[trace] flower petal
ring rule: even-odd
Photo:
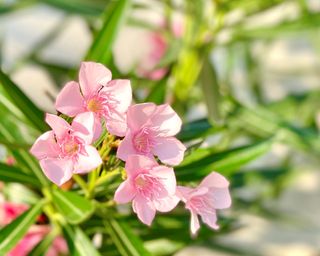
[[[99,63],[91,62],[82,62],[80,67],[79,76],[79,80],[81,89],[84,96],[85,97],[89,96],[97,91],[101,86],[105,86],[111,79],[112,75],[109,69],[106,68],[106,67]]]
[[[227,179],[223,176],[216,172],[212,172],[204,178],[200,184],[199,187],[201,186],[201,187],[203,186],[211,188],[211,187],[220,188],[227,188],[229,185],[229,183]]]
[[[184,202],[186,202],[188,200],[193,189],[188,187],[182,186],[177,186],[176,195]]]
[[[167,137],[159,137],[157,138],[156,139],[156,145],[153,150],[153,153],[158,156],[160,160],[164,163],[171,165],[177,165],[181,162],[182,162],[186,148],[180,141],[173,137],[165,138]]]
[[[117,113],[113,112],[107,119],[106,117],[106,125],[107,129],[110,134],[115,135],[120,137],[124,137],[126,133],[127,129],[126,114]]]
[[[128,177],[129,178],[133,177],[140,173],[141,173],[142,170],[147,170],[152,168],[158,165],[156,161],[154,159],[139,155],[130,155],[127,160],[126,163],[125,167]]]
[[[74,135],[83,139],[86,144],[91,144],[93,140],[94,135],[95,121],[95,115],[91,112],[85,112],[76,116],[73,121],[71,125],[74,131]]]
[[[135,154],[139,154],[138,153],[135,149],[132,142],[132,135],[130,131],[129,131],[121,142],[118,148],[117,153],[117,157],[124,161],[126,161],[127,160],[129,155]]]
[[[54,158],[54,157],[58,156],[59,152],[58,151],[58,147],[54,137],[54,132],[52,131],[48,131],[41,135],[35,142],[30,150],[30,153],[40,160],[44,158],[50,157]]]
[[[130,80],[128,80],[116,79],[109,82],[105,88],[103,90],[105,89],[110,92],[112,93],[112,95],[118,102],[116,105],[116,111],[120,113],[124,113],[127,112],[128,108],[131,104],[132,98],[132,92]]]
[[[92,146],[88,145],[84,147],[84,149],[86,154],[81,154],[81,152],[78,156],[78,161],[75,163],[74,170],[75,173],[86,173],[96,168],[101,164],[102,164],[102,160],[96,148]]]
[[[205,177],[198,187],[198,188],[202,188],[206,187],[209,189],[210,197],[212,198],[214,207],[217,209],[223,209],[228,208],[230,207],[232,202],[228,187],[229,187],[229,183],[226,179],[226,178],[219,174],[220,173],[213,172],[212,173]]]
[[[178,196],[172,195],[174,196],[168,196],[164,198],[156,200],[153,201],[156,209],[161,212],[168,212],[172,210],[176,207],[180,200]]]
[[[174,195],[176,192],[176,178],[173,169],[165,166],[155,166],[157,167],[153,167],[153,168],[150,172],[153,176],[158,177],[164,187],[167,191],[169,195]]]
[[[196,235],[200,227],[198,216],[197,216],[196,212],[192,211],[189,212],[191,212],[191,216],[190,225],[191,233],[194,235]]]
[[[58,116],[51,114],[46,114],[46,121],[52,129],[54,133],[58,139],[63,137],[67,132],[71,130],[71,126],[62,118]]]
[[[70,179],[72,176],[73,167],[73,163],[72,160],[66,159],[68,160],[62,159],[47,158],[40,161],[40,165],[46,176],[53,182],[59,186],[60,186]]]
[[[216,223],[217,219],[217,216],[215,212],[211,213],[206,213],[201,215],[201,217],[202,221],[208,225],[210,227],[214,229],[219,229],[219,227]]]
[[[55,108],[60,112],[66,115],[73,117],[80,113],[85,111],[84,105],[84,101],[83,97],[80,92],[80,88],[78,83],[74,81],[71,81],[66,84],[58,95],[56,99]]]
[[[153,103],[144,103],[140,104],[137,104],[133,105],[128,108],[127,116],[127,120],[128,126],[133,132],[138,130],[144,125],[151,124],[147,122],[149,121],[149,119],[153,114],[157,108],[155,104]]]
[[[149,226],[150,226],[155,216],[156,211],[150,203],[151,202],[147,202],[143,197],[138,196],[133,200],[133,204],[132,206],[135,213],[137,213],[137,215],[140,220],[140,221]]]
[[[151,118],[151,126],[152,126],[156,127],[160,134],[160,136],[167,137],[176,135],[180,130],[181,128],[182,122],[180,118],[170,105],[166,104],[165,104],[158,106]]]
[[[127,181],[122,182],[115,192],[114,199],[117,203],[122,204],[123,204],[130,202],[135,197],[136,193],[135,189],[134,188],[130,183],[129,180],[125,180]]]

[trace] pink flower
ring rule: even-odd
[[[41,242],[44,238],[50,231],[50,227],[48,226],[42,225],[44,226],[32,226],[30,230],[28,232],[18,244],[9,252],[8,256],[27,256],[37,244]],[[65,241],[61,236],[57,236],[52,243],[46,254],[48,256],[52,256],[67,255],[68,251],[67,245]]]
[[[45,133],[38,138],[30,150],[31,153],[40,160],[40,165],[45,174],[51,181],[60,186],[71,178],[73,173],[86,173],[99,166],[102,162],[101,158],[96,148],[90,145],[93,140],[94,114],[90,112],[88,112],[77,115],[70,126],[64,119],[54,115],[47,114],[46,118],[46,122],[51,126],[52,130]]]
[[[133,212],[137,213],[139,219],[146,225],[151,225],[152,222],[155,216],[156,210],[163,212],[167,212],[173,209],[177,204],[179,200],[177,196],[175,196],[176,188],[176,181],[173,169],[168,167],[159,165],[156,161],[147,157],[136,155],[131,155],[128,159],[125,167],[127,174],[127,178],[116,190],[114,199],[117,203],[122,204],[132,201]]]
[[[168,70],[168,68],[156,68],[156,67],[164,56],[167,50],[168,46],[168,44],[165,39],[163,35],[159,34],[159,32],[152,32],[149,37],[150,45],[152,45],[152,48],[148,55],[143,59],[141,64],[137,68],[137,74],[138,76],[148,78],[152,80],[159,80],[164,77]]]
[[[190,210],[191,214],[191,233],[195,235],[200,227],[198,216],[199,214],[201,217],[203,222],[213,229],[218,229],[219,227],[216,223],[217,220],[216,209],[223,209],[231,207],[231,199],[228,188],[229,182],[222,176],[216,172],[212,172],[203,180],[197,188],[193,189],[187,187],[177,186],[177,194],[180,198],[185,204],[186,209]]]
[[[9,202],[5,202],[0,204],[0,225],[3,226],[8,224],[28,209],[28,207],[27,205],[14,203]]]
[[[95,121],[95,134],[94,139],[98,138],[101,132],[101,119],[105,119],[107,130],[112,134],[118,136],[124,136],[127,126],[126,128],[125,114],[131,103],[132,97],[131,85],[129,80],[111,80],[111,72],[101,64],[92,62],[82,62],[79,73],[79,83],[72,81],[66,84],[65,86],[57,97],[55,106],[57,110],[69,116],[73,117],[84,112],[90,112],[94,113]]]
[[[174,137],[180,130],[181,126],[181,120],[174,110],[170,106],[166,104],[158,106],[152,103],[145,103],[134,105],[129,107],[127,114],[127,119],[128,129],[125,137],[118,148],[117,157],[125,161],[126,161],[129,155],[135,154],[144,155],[150,157],[153,155],[157,155],[162,162],[171,165],[177,165],[183,160],[184,152],[186,148],[181,142]]]

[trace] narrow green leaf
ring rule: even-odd
[[[113,219],[106,219],[105,222],[106,227],[111,238],[113,242],[116,246],[118,249],[119,253],[123,256],[151,256],[150,252],[147,251],[144,246],[143,243],[137,235],[135,235],[128,225],[124,222]]]
[[[95,247],[94,247],[92,242],[80,228],[76,226],[72,226],[66,225],[63,228],[64,238],[65,236],[69,249],[70,255],[75,256],[100,256],[100,254]]]
[[[21,183],[26,185],[30,185],[38,187],[42,186],[41,185],[41,183],[36,178],[29,175],[24,172],[22,172],[19,168],[12,166],[7,165],[2,163],[0,163],[0,180],[6,182],[14,182]]]
[[[235,171],[246,164],[264,154],[269,151],[272,144],[272,139],[266,141],[232,149],[222,152],[213,152],[209,149],[201,149],[197,150],[187,157],[185,159],[180,165],[175,168],[177,177],[180,180],[191,180],[200,179],[208,174],[213,171],[216,171],[228,176]]]
[[[46,253],[52,244],[53,240],[54,242],[55,236],[56,236],[54,232],[51,232],[42,240],[36,245],[28,255],[37,256],[45,256],[46,254]]]
[[[219,129],[214,127],[207,121],[209,120],[205,119],[201,119],[199,120],[193,121],[189,123],[183,124],[180,132],[177,137],[182,141],[188,141],[201,137],[205,137],[205,136],[213,133]]]
[[[167,79],[163,79],[158,82],[154,83],[154,84],[150,92],[147,97],[146,96],[145,102],[153,102],[157,104],[161,104],[165,102],[166,89],[167,83]]]
[[[43,0],[43,2],[44,2],[55,7],[63,10],[63,11],[84,15],[94,15],[92,16],[100,15],[103,11],[106,1],[100,0],[67,0],[69,1],[61,0]]]
[[[40,201],[40,202],[21,215],[12,222],[0,230],[0,254],[2,255],[6,255],[21,239],[26,233],[31,225],[34,223],[38,215],[40,214],[44,201]]]
[[[202,68],[201,74],[200,76],[203,95],[206,105],[208,113],[208,117],[211,122],[216,123],[220,123],[222,120],[221,116],[220,105],[221,95],[219,91],[219,83],[218,85],[217,75],[215,70],[209,59],[207,58],[204,62]]]
[[[112,1],[108,6],[104,15],[104,19],[102,27],[95,37],[92,44],[90,49],[85,59],[100,62],[106,64],[110,61],[111,57],[112,47],[121,26],[125,20],[127,13],[129,9],[131,0],[119,0],[115,1]]]
[[[15,104],[25,115],[33,126],[42,132],[48,130],[48,126],[45,124],[44,119],[44,113],[26,96],[16,84],[12,82],[8,76],[1,70],[0,71],[0,83],[10,97],[11,98],[11,102]]]
[[[54,190],[52,193],[53,197],[53,201],[55,205],[62,215],[66,218],[68,222],[72,224],[76,224],[80,223],[86,219],[92,214],[94,210],[94,203],[77,194],[73,192],[64,191],[58,190]]]

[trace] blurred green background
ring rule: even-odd
[[[76,79],[77,70],[82,60],[91,60],[103,63],[111,69],[114,77],[129,78],[134,89],[135,102],[153,101],[157,103],[170,102],[183,119],[185,124],[179,138],[190,146],[184,163],[176,169],[177,179],[183,182],[199,180],[209,171],[215,169],[230,178],[234,203],[230,210],[224,212],[220,222],[222,231],[211,231],[203,227],[198,241],[183,237],[190,235],[174,229],[176,222],[164,219],[173,230],[170,235],[151,237],[147,233],[141,235],[147,247],[156,254],[179,255],[233,255],[314,256],[320,254],[320,183],[319,166],[320,144],[317,117],[320,101],[320,0],[177,0],[155,1],[63,0],[0,0],[0,66],[39,107],[46,111],[55,112],[53,106],[55,95],[67,80]],[[19,111],[9,113],[1,107],[0,144],[6,145],[4,127],[9,127],[13,137],[24,128],[11,116],[19,116]],[[32,143],[34,136],[25,136],[26,145]],[[1,105],[10,105],[1,93]],[[3,149],[0,155],[4,160],[7,152]]]

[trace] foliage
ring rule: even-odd
[[[241,212],[259,209],[260,214],[268,214],[263,205],[263,200],[280,194],[285,181],[292,173],[295,164],[288,156],[276,166],[250,167],[249,163],[268,153],[276,145],[282,144],[288,146],[291,151],[314,160],[320,155],[320,141],[314,118],[320,104],[318,91],[307,92],[299,95],[292,95],[270,103],[263,98],[261,79],[257,71],[259,64],[252,49],[256,42],[268,43],[275,39],[300,36],[302,32],[307,37],[319,41],[314,34],[320,22],[319,14],[310,12],[302,0],[254,0],[184,1],[179,5],[170,0],[162,2],[166,21],[171,22],[172,12],[181,12],[184,18],[185,34],[180,38],[175,38],[167,32],[170,44],[159,65],[168,69],[166,75],[159,80],[151,80],[147,77],[142,77],[133,72],[124,75],[116,65],[112,49],[121,28],[129,23],[133,26],[153,27],[131,16],[135,9],[147,9],[149,5],[137,4],[129,0],[104,1],[100,0],[44,1],[30,1],[26,0],[0,4],[0,14],[6,14],[41,3],[62,10],[66,15],[80,15],[92,30],[93,41],[84,59],[100,62],[109,67],[116,76],[129,76],[132,81],[136,102],[152,101],[159,104],[169,100],[185,121],[182,129],[178,136],[188,147],[184,161],[174,169],[181,184],[196,184],[213,169],[229,178],[233,191],[250,185],[254,179],[270,187],[271,193],[263,194],[251,201],[235,195],[231,213],[222,217],[220,223],[221,228],[218,232],[203,228],[196,240],[191,238],[189,232],[189,215],[179,207],[170,215],[163,214],[156,217],[154,225],[150,228],[143,225],[125,209],[121,215],[112,199],[115,188],[122,182],[122,165],[115,160],[114,141],[107,136],[97,144],[105,160],[104,169],[95,171],[85,176],[74,175],[71,186],[66,185],[65,191],[48,182],[36,160],[28,151],[35,138],[48,129],[44,121],[44,112],[36,106],[10,78],[11,74],[0,70],[0,144],[5,147],[9,156],[13,156],[16,162],[13,167],[0,162],[0,180],[6,184],[19,183],[38,200],[30,209],[0,231],[0,254],[9,252],[26,233],[40,213],[44,213],[56,233],[51,233],[34,249],[41,252],[48,249],[53,236],[60,233],[65,237],[71,255],[170,255],[187,245],[204,242],[213,237],[213,246],[229,252],[229,248],[220,247],[215,238],[238,229],[237,217]],[[248,27],[246,21],[255,16],[288,3],[294,3],[300,11],[296,17],[267,26]],[[240,58],[247,66],[245,73],[249,84],[246,89],[255,102],[252,106],[237,97],[232,80],[236,61]],[[24,59],[24,63],[32,62],[42,66],[56,81],[64,80],[65,76],[75,80],[76,73],[62,65],[42,60],[36,52]],[[192,121],[187,121],[187,115],[199,102],[207,106],[207,117]],[[209,57],[218,50],[226,51],[225,61],[219,67]],[[235,24],[226,23],[228,14],[240,9],[245,15]],[[219,40],[221,33],[230,32],[229,40]],[[98,246],[92,242],[96,236],[103,238]],[[4,194],[10,194],[10,186],[4,187]],[[45,47],[48,42],[44,40],[40,49]],[[214,137],[214,143],[207,143]]]

